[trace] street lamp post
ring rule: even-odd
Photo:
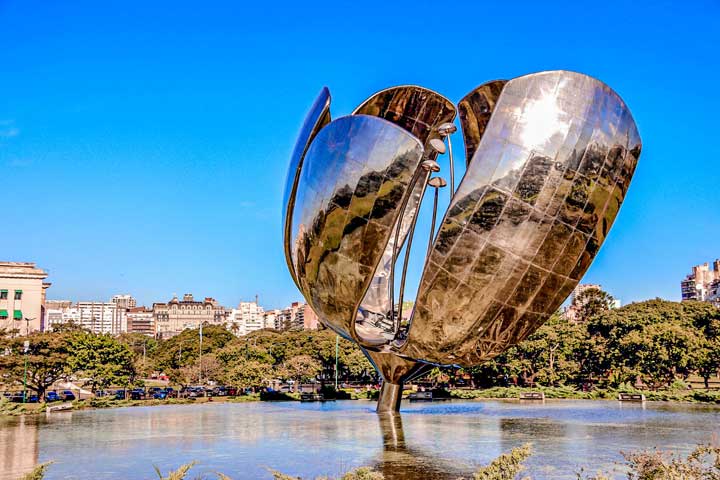
[[[30,344],[28,340],[26,340],[23,345],[24,357],[24,370],[23,393],[23,403],[26,403],[27,392],[27,358]]]
[[[336,334],[335,356],[335,389],[337,392],[338,386],[338,362],[339,340],[339,335]]]
[[[201,321],[199,332],[199,384],[202,385],[202,348],[203,338],[202,329],[203,325]]]

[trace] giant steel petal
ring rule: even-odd
[[[321,130],[313,140],[305,156],[303,168],[297,186],[297,196],[292,215],[291,235],[289,243],[291,262],[295,267],[299,286],[304,296],[322,321],[344,337],[358,340],[355,330],[355,319],[359,305],[366,292],[392,233],[392,228],[401,213],[401,207],[423,156],[423,148],[419,140],[401,127],[380,118],[364,115],[351,115],[333,121]]]
[[[550,71],[516,78],[506,82],[463,179],[445,215],[431,253],[426,262],[407,341],[396,350],[406,356],[438,364],[475,365],[493,357],[531,334],[560,306],[581,279],[602,244],[624,198],[642,146],[631,114],[619,96],[602,82],[582,74],[564,71]]]
[[[330,109],[331,96],[328,87],[323,87],[307,114],[297,139],[291,156],[286,178],[283,203],[285,207],[283,214],[284,249],[288,268],[295,283],[299,286],[294,265],[292,264],[290,250],[290,243],[292,216],[296,199],[297,187],[302,169],[305,155],[310,144],[321,128],[328,124],[331,120]]]

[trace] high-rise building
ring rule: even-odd
[[[127,312],[131,309],[136,307],[137,303],[135,298],[128,294],[122,295],[114,295],[110,301],[116,305],[118,313],[121,317],[120,332],[128,332],[127,319]]]
[[[155,336],[155,325],[153,311],[144,307],[132,307],[127,310],[127,333],[139,333],[150,336]]]
[[[282,323],[281,319],[282,311],[283,310],[275,309],[264,311],[264,328],[279,330],[282,330]]]
[[[701,301],[715,301],[710,297],[717,297],[717,286],[713,287],[713,282],[720,280],[720,259],[715,259],[712,270],[707,262],[703,264],[692,267],[692,271],[685,279],[681,281],[681,291],[682,301],[692,300]]]
[[[720,278],[712,281],[709,285],[708,290],[708,295],[707,300],[714,305],[720,309]]]
[[[225,325],[228,312],[215,299],[208,297],[201,301],[196,301],[192,294],[185,294],[180,301],[175,295],[168,303],[153,303],[153,312],[156,331],[159,338],[170,338],[189,328],[198,328],[202,324]]]
[[[300,312],[302,316],[302,328],[305,330],[317,330],[319,325],[319,320],[317,315],[308,303],[303,304]]]
[[[78,324],[80,319],[79,311],[70,300],[46,300],[46,330],[53,330],[58,325],[69,323]]]
[[[319,325],[319,320],[316,314],[308,304],[299,302],[294,302],[289,306],[279,312],[275,318],[276,329],[281,330],[317,330]]]
[[[67,300],[47,300],[46,304],[48,329],[54,329],[57,325],[72,323],[97,334],[106,333],[115,335],[128,331],[127,320],[128,305],[135,304],[135,299],[128,295],[116,295],[109,302],[97,301],[82,301],[75,304]]]
[[[38,268],[34,263],[26,262],[11,262],[1,261],[0,266],[0,329],[12,330],[17,329],[22,335],[35,331],[43,331],[45,327],[45,297],[46,289],[52,284],[44,282],[48,275],[46,271]]]
[[[79,320],[77,323],[82,327],[96,334],[119,334],[126,330],[126,309],[120,308],[113,302],[105,302],[83,301],[76,304],[79,314]]]
[[[118,307],[128,309],[135,308],[137,307],[137,303],[135,298],[128,294],[122,295],[114,295],[110,301],[118,306]]]
[[[251,332],[265,328],[265,313],[263,308],[256,302],[240,302],[237,308],[232,309],[228,317],[227,324],[228,328],[234,333],[239,336],[243,336]]]

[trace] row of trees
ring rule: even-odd
[[[570,385],[578,386],[599,384],[612,387],[625,383],[640,383],[654,389],[670,385],[677,379],[687,379],[689,375],[696,374],[703,378],[707,389],[709,380],[720,372],[720,310],[706,303],[696,302],[677,303],[656,299],[609,310],[607,302],[602,302],[587,310],[578,322],[570,322],[556,315],[525,341],[515,346],[493,360],[469,371],[474,379],[481,385],[496,385],[505,383],[509,379],[522,385],[542,384],[547,386]]]
[[[317,379],[330,383],[334,380],[336,365],[340,382],[377,382],[374,369],[358,347],[343,339],[338,340],[336,357],[336,335],[328,330],[283,332],[261,330],[239,338],[220,326],[204,326],[201,345],[199,330],[187,330],[170,339],[160,341],[138,334],[98,335],[70,326],[60,331],[32,334],[27,337],[0,337],[0,382],[7,388],[16,388],[23,383],[27,359],[27,386],[42,396],[47,388],[60,379],[72,377],[82,379],[87,388],[94,390],[115,386],[132,386],[156,372],[165,373],[173,383],[183,386],[213,381],[239,387],[260,387],[275,379],[303,382]],[[633,304],[617,309],[609,309],[613,299],[603,292],[593,292],[581,300],[579,321],[571,323],[557,314],[526,340],[485,364],[466,370],[436,369],[430,373],[431,379],[469,377],[477,387],[509,384],[557,386],[570,385],[579,387],[590,385],[616,386],[625,382],[642,383],[654,389],[668,385],[679,378],[685,379],[691,374],[699,374],[706,382],[720,370],[720,310],[704,303],[654,300]],[[31,344],[27,355],[22,354],[25,340]]]
[[[154,344],[151,350],[152,360],[146,368],[163,372],[173,381],[185,386],[210,379],[220,383],[243,387],[263,386],[273,379],[292,380],[300,382],[318,379],[325,382],[334,381],[336,362],[336,335],[328,330],[279,332],[272,330],[260,330],[238,338],[220,326],[205,326],[203,330],[202,356],[200,355],[199,334],[198,330],[187,330],[170,339]],[[359,349],[349,341],[340,338],[337,342],[337,364],[339,381],[374,381],[374,369]]]
[[[27,337],[0,338],[0,384],[7,389],[14,389],[26,382],[28,388],[43,398],[47,389],[57,382],[75,375],[83,378],[87,387],[95,390],[112,385],[126,386],[132,383],[136,376],[133,352],[128,345],[109,335],[95,335],[79,329],[72,329],[67,331],[40,333],[33,333]],[[28,347],[26,352],[24,346],[27,341]]]
[[[0,338],[0,384],[6,389],[16,389],[22,386],[27,371],[27,386],[41,397],[56,381],[73,378],[81,380],[85,388],[95,391],[113,386],[125,387],[139,385],[154,373],[165,373],[174,384],[185,386],[213,381],[239,387],[262,387],[275,379],[302,382],[318,379],[324,382],[334,382],[336,365],[340,382],[358,381],[375,382],[374,370],[362,352],[350,342],[339,338],[327,330],[278,332],[270,330],[254,332],[244,337],[238,338],[221,326],[203,326],[201,343],[199,329],[187,330],[170,339],[159,341],[139,334],[97,335],[71,326],[59,331],[32,334],[26,337]],[[30,346],[27,354],[23,354],[23,345],[27,340]]]

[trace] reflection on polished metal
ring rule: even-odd
[[[310,111],[293,154],[286,187],[285,246],[290,271],[304,296],[325,325],[361,346],[384,380],[378,411],[397,411],[403,382],[426,371],[432,365],[472,366],[484,362],[532,334],[562,303],[586,271],[606,237],[625,196],[641,150],[641,141],[629,110],[616,93],[597,79],[573,72],[551,71],[481,85],[460,101],[458,107],[465,143],[467,168],[435,235],[434,221],[416,301],[409,322],[402,319],[402,301],[413,234],[427,185],[434,188],[436,211],[438,189],[446,184],[441,178],[430,179],[431,172],[438,171],[437,157],[445,152],[444,138],[448,136],[448,154],[452,152],[449,137],[454,128],[455,107],[441,95],[420,87],[406,86],[384,90],[366,100],[353,114],[330,122],[329,93],[324,89]],[[396,315],[394,286],[398,255],[404,246],[399,301]],[[450,185],[455,186],[451,162]]]

